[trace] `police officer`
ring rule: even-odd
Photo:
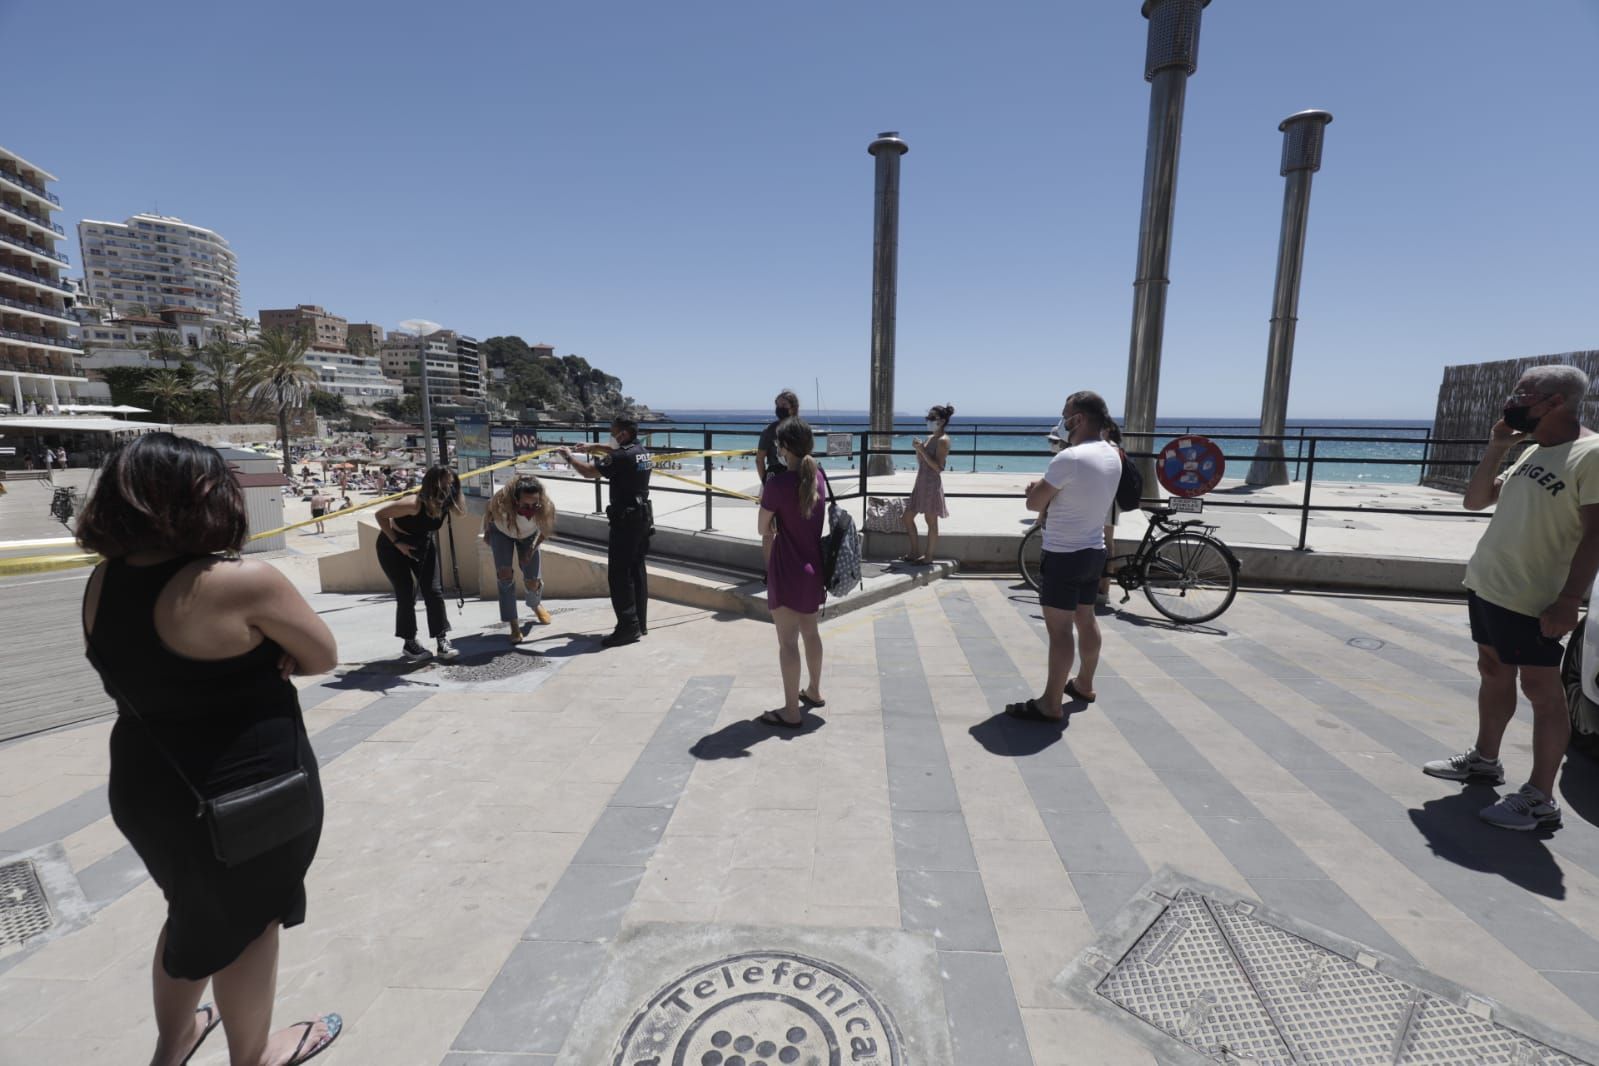
[[[636,642],[647,630],[647,590],[646,557],[653,529],[653,513],[649,498],[649,484],[652,465],[647,451],[637,442],[637,422],[620,416],[611,422],[611,444],[578,444],[576,450],[600,457],[591,463],[574,457],[571,449],[563,448],[559,453],[577,473],[587,478],[605,477],[609,482],[610,506],[606,509],[609,523],[608,576],[611,599],[617,618],[616,629],[601,642],[607,648]]]

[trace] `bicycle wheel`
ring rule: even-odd
[[[1214,619],[1230,606],[1237,592],[1237,565],[1223,544],[1211,537],[1189,532],[1167,535],[1153,545],[1144,572],[1144,591],[1151,605],[1164,616],[1180,624],[1195,624]]]
[[[1022,537],[1017,556],[1018,567],[1024,580],[1034,591],[1040,591],[1041,585],[1042,527],[1036,524]]]

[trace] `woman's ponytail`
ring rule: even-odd
[[[809,518],[813,512],[818,501],[818,465],[813,455],[806,454],[801,460],[799,467],[799,490],[798,497],[801,514]]]

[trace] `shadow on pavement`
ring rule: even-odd
[[[1568,755],[1563,767],[1557,787],[1560,799],[1568,814],[1574,814],[1591,825],[1599,826],[1599,761],[1593,757],[1573,749]]]
[[[968,733],[991,754],[1006,757],[1024,757],[1036,755],[1061,741],[1074,713],[1089,706],[1079,700],[1065,703],[1065,716],[1059,723],[1018,720],[1001,712],[971,727]]]
[[[826,725],[826,718],[807,711],[803,728],[788,729],[763,723],[758,718],[736,721],[700,738],[688,751],[698,759],[706,760],[748,758],[754,745],[770,740],[789,740],[813,734]]]
[[[1478,811],[1494,802],[1499,793],[1487,785],[1468,785],[1455,795],[1425,802],[1421,808],[1408,811],[1412,823],[1424,835],[1434,855],[1468,869],[1496,874],[1530,892],[1553,899],[1566,898],[1563,873],[1544,842],[1551,834],[1514,832],[1489,826],[1478,818]]]
[[[1111,604],[1115,607],[1118,620],[1141,628],[1158,629],[1181,633],[1190,633],[1208,636],[1228,636],[1228,631],[1218,627],[1202,624],[1179,624],[1162,617],[1149,617],[1133,614],[1117,605],[1114,597]]]

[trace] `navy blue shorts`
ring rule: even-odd
[[[1043,606],[1062,610],[1075,611],[1080,604],[1092,605],[1096,600],[1107,557],[1107,551],[1102,548],[1062,552],[1042,551],[1040,601]]]
[[[1482,599],[1474,592],[1468,592],[1468,608],[1472,638],[1477,644],[1491,646],[1502,662],[1508,665],[1548,667],[1560,667],[1563,653],[1562,642],[1557,638],[1547,638],[1542,634],[1538,618],[1515,612]]]

